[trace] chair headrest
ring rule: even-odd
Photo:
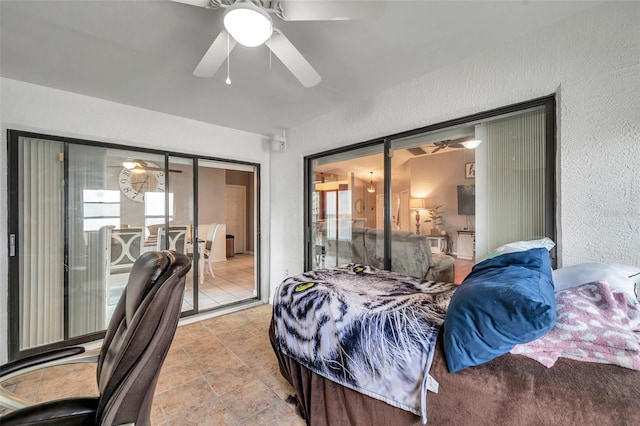
[[[170,266],[174,265],[171,272],[175,273],[180,270],[186,267],[190,267],[190,260],[184,256],[176,256],[171,252],[167,251],[159,252],[154,251],[144,253],[138,258],[130,273],[128,283],[125,289],[126,293],[126,300],[125,315],[128,324],[145,297],[147,296],[151,287],[153,287],[159,278],[167,279],[163,275],[170,272]]]

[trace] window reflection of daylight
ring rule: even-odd
[[[83,231],[96,231],[104,226],[112,226],[118,228],[120,227],[120,191],[114,190],[97,190],[83,189]]]

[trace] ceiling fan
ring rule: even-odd
[[[110,167],[114,167],[127,169],[133,173],[144,173],[148,171],[155,171],[162,172],[166,169],[159,167],[153,163],[138,159],[128,159],[125,161],[123,161],[121,165],[115,166],[108,166]],[[176,173],[182,173],[182,170],[173,169],[169,169],[169,172]]]
[[[313,67],[287,38],[282,32],[273,26],[272,14],[285,21],[355,20],[360,19],[368,19],[381,15],[385,7],[385,1],[326,1],[312,0],[308,1],[290,0],[275,1],[267,0],[171,0],[173,1],[213,9],[224,9],[224,26],[192,73],[199,77],[212,77],[221,66],[237,43],[251,48],[265,44],[282,62],[300,82],[305,88],[313,87],[321,81],[321,77]],[[228,76],[226,84],[231,84]]]
[[[431,153],[435,153],[443,149],[450,148],[460,148],[473,149],[477,147],[481,142],[481,141],[472,136],[466,136],[464,137],[434,142],[433,143],[436,147]]]

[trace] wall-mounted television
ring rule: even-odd
[[[459,215],[475,215],[475,185],[458,185],[457,188],[458,212]]]

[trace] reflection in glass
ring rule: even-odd
[[[198,167],[199,195],[198,200],[198,224],[197,228],[200,252],[199,265],[201,272],[197,296],[199,311],[206,311],[258,297],[257,260],[255,256],[256,238],[255,226],[256,220],[256,178],[255,167],[216,161],[199,160]]]
[[[314,269],[335,266],[349,262],[363,263],[380,268],[390,264],[391,270],[419,278],[460,283],[477,259],[481,259],[498,246],[513,241],[553,236],[553,171],[548,167],[551,163],[553,140],[548,140],[549,130],[547,124],[553,115],[552,103],[547,100],[542,104],[535,101],[529,106],[491,117],[483,117],[443,129],[406,132],[407,136],[389,137],[389,164],[392,175],[382,178],[383,158],[372,151],[382,152],[384,141],[364,148],[359,147],[335,154],[309,157],[309,173],[311,184],[308,189],[310,238],[308,267]],[[389,223],[390,227],[389,253],[385,253],[384,229]],[[386,189],[390,194],[389,200],[385,200]]]
[[[312,161],[310,173],[312,184],[310,195],[311,228],[310,265],[311,269],[327,268],[353,262],[367,264],[369,258],[377,257],[381,261],[384,257],[382,241],[384,223],[382,212],[384,208],[384,196],[382,191],[376,192],[376,185],[383,175],[383,165],[382,146],[361,148],[347,153],[336,154]],[[369,256],[366,251],[365,239],[371,240]]]
[[[105,329],[127,284],[134,263],[143,252],[168,249],[187,254],[195,260],[188,274],[182,311],[191,314],[259,298],[258,239],[257,166],[215,161],[201,160],[198,176],[194,176],[196,158],[113,148],[91,144],[35,138],[17,131],[9,131],[10,180],[16,183],[9,196],[9,220],[12,240],[9,269],[9,303],[17,324],[9,329],[10,358],[38,353],[43,345],[61,347],[70,341],[85,342],[98,337]],[[199,197],[194,194],[200,178]],[[198,205],[199,225],[194,221]]]
[[[151,193],[163,196],[164,176],[159,167],[164,161],[162,156],[83,145],[69,145],[68,151],[69,173],[68,195],[69,199],[69,263],[70,267],[68,288],[69,338],[101,331],[105,329],[126,284],[133,264],[144,250],[155,249],[155,242],[151,238],[145,212],[145,200]],[[148,169],[134,170],[125,166],[133,158],[138,165],[144,164]]]

